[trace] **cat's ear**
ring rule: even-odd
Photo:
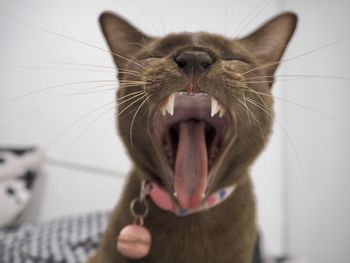
[[[134,54],[140,49],[153,39],[152,38],[144,34],[124,19],[118,16],[111,13],[105,12],[100,17],[100,24],[104,35],[111,51],[115,62],[119,69],[123,69],[126,63],[132,61]]]
[[[258,61],[259,65],[266,65],[264,69],[268,75],[273,75],[286,48],[288,43],[292,36],[295,30],[297,23],[297,16],[292,13],[284,13],[274,18],[265,24],[253,33],[242,39],[240,41],[247,50],[255,56]],[[271,66],[267,66],[268,63]]]

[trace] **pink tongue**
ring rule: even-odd
[[[175,167],[175,177],[174,186],[180,206],[184,208],[196,208],[200,206],[203,198],[203,194],[205,191],[207,186],[208,164],[206,143],[205,136],[205,123],[196,121],[185,121],[180,123],[179,128],[179,136]]]

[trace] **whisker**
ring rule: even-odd
[[[116,116],[116,118],[120,117],[123,112],[124,112],[133,105],[145,97],[147,95],[143,95],[143,96],[134,101],[123,109],[123,110],[119,112]],[[121,104],[120,102],[119,106]]]
[[[223,31],[224,35],[227,31],[228,21],[228,14],[230,11],[229,5],[229,1],[227,0],[225,2],[225,15],[223,29],[224,27]]]
[[[75,138],[67,150],[66,156],[67,155],[68,155],[77,143],[81,137],[85,134],[90,127],[106,114],[115,108],[114,104],[113,107],[111,107],[104,111],[91,121],[86,125],[83,129]]]
[[[97,164],[101,164],[102,158],[102,154],[104,150],[106,141],[107,139],[107,134],[108,132],[111,128],[115,122],[116,121],[112,118],[111,118],[108,123],[108,125],[102,130],[104,130],[103,134],[100,138],[100,141],[98,149],[96,153],[96,156]]]
[[[310,112],[318,114],[324,117],[326,117],[335,120],[339,120],[339,119],[321,112],[317,111],[302,104],[297,103],[274,95],[268,94],[262,92],[258,92],[251,89],[250,90],[246,90],[246,91],[251,92],[262,95],[263,96],[267,96],[272,98],[277,99],[283,102],[289,103],[290,104],[304,109]]]
[[[129,72],[141,74],[141,72],[137,70],[133,70],[128,68],[124,68],[118,67],[117,69],[120,71]]]
[[[14,119],[3,123],[0,123],[0,128],[3,128],[9,125],[12,125],[36,113],[42,111],[40,110],[46,109],[57,104],[66,99],[66,97],[60,98],[52,102],[46,103],[35,108],[36,109],[31,109],[24,114],[22,114]]]
[[[141,94],[145,92],[142,90],[140,91],[132,92],[132,93],[125,95],[117,99],[117,101],[121,101],[125,98],[132,96],[136,94]]]
[[[252,99],[248,98],[246,98],[247,101],[259,108],[265,112],[266,113],[271,115],[268,116],[272,117],[272,112],[266,107],[265,107],[256,101]]]
[[[33,63],[43,63],[50,64],[67,65],[80,66],[93,67],[100,68],[111,69],[115,70],[116,68],[112,66],[108,66],[92,64],[79,63],[73,62],[55,61],[33,61]]]
[[[239,97],[233,94],[231,94],[235,100],[241,104],[245,110],[249,120],[250,121],[249,115],[251,114],[251,115],[255,121],[258,126],[259,129],[261,133],[261,136],[264,142],[266,142],[265,137],[263,134],[262,128],[261,127],[255,115],[250,109],[245,102],[242,102]]]
[[[244,30],[249,27],[254,20],[260,16],[267,7],[271,4],[272,0],[267,0],[263,2],[261,6],[260,4],[259,7],[254,11],[257,11],[257,13],[247,22],[245,26],[240,28],[236,34],[235,33],[235,37],[238,37],[242,32]],[[254,12],[253,11],[251,15],[253,15]],[[250,16],[246,17],[249,18],[249,17]]]
[[[246,99],[244,91],[242,91],[243,103],[246,109],[248,107],[246,103]],[[247,114],[249,122],[252,120],[250,120],[250,116],[251,115]]]
[[[226,28],[226,24],[224,28],[225,36],[230,27],[232,22],[232,16],[233,18],[235,14],[238,9],[239,1],[240,0],[236,0],[233,5],[234,6],[231,6],[228,17],[228,24]],[[226,3],[227,3],[230,1],[228,0]]]
[[[118,73],[122,73],[122,74],[134,76],[138,77],[142,77],[143,75],[139,73],[131,72],[123,70],[119,70]]]
[[[124,87],[133,86],[141,86],[149,83],[139,83],[135,82],[137,83],[129,82],[123,82],[121,83],[117,83],[119,84],[119,88],[120,87],[126,86]]]
[[[272,80],[259,80],[256,77],[257,81],[242,81],[242,83],[247,84],[270,84],[279,82],[283,82],[299,80],[310,79],[320,79],[333,80],[346,81],[350,81],[350,77],[333,76],[311,75],[293,75],[289,76],[286,76],[275,79],[272,79],[272,77],[269,78]],[[261,79],[264,79],[262,76]]]
[[[237,97],[236,101],[237,101],[243,105],[247,111],[247,116],[249,111],[249,113],[250,113],[258,126],[259,131],[260,129],[260,134],[262,138],[264,143],[266,143],[266,139],[263,133],[262,127],[261,126],[257,118],[254,113],[250,110],[250,108],[239,99]]]
[[[131,8],[131,10],[127,13],[130,13],[130,11],[134,13],[134,19],[144,24],[145,21],[141,21],[139,18],[143,15],[143,13],[139,7],[138,5],[134,5],[131,1],[125,1]],[[158,30],[153,22],[149,19],[146,21],[150,27],[148,28],[153,29],[156,33]],[[138,11],[138,15],[136,12],[134,11]]]
[[[146,81],[142,80],[127,79],[122,79],[118,81],[121,83],[147,83]]]
[[[250,99],[251,98],[246,98],[246,101],[254,105],[260,109],[275,121],[275,120],[272,115],[272,113],[269,108],[264,107],[259,103],[254,100]]]
[[[117,88],[122,89],[131,89],[129,90],[134,89],[138,89],[142,88],[139,86],[144,86],[143,84],[125,84],[121,85]],[[146,89],[143,87],[143,91],[144,90]]]
[[[104,89],[89,91],[76,92],[68,93],[62,93],[52,92],[48,92],[48,94],[63,96],[75,96],[86,95],[98,93],[109,91],[113,91],[117,89],[113,88],[107,88],[109,89]]]
[[[134,45],[138,46],[148,53],[151,57],[154,57],[153,53],[144,45],[140,43],[136,42],[131,42],[130,45]]]
[[[59,99],[46,103],[28,111],[15,119],[16,120],[5,122],[7,123],[2,123],[0,124],[0,128],[3,127],[7,127],[5,126],[13,124],[30,116],[44,109],[46,109],[53,106],[70,98],[70,96],[63,96],[65,97],[60,97]],[[97,100],[98,100],[104,96],[104,93],[103,95],[98,97]],[[53,93],[55,95],[59,95],[61,94],[57,94]],[[49,94],[51,94],[50,92]]]
[[[105,87],[113,87],[113,89],[115,89],[119,86],[118,85],[117,83],[113,83],[111,84],[101,85],[90,87],[85,89],[85,88],[80,91],[91,91],[97,89],[99,89]]]
[[[57,135],[54,138],[49,145],[49,149],[50,148],[63,136],[70,130],[73,128],[82,121],[88,117],[92,114],[106,107],[112,105],[110,104],[115,104],[115,100],[113,100],[92,110],[81,116],[72,123],[69,125]]]
[[[273,62],[264,64],[256,67],[240,74],[244,75],[243,76],[247,74],[255,71],[258,70],[270,67],[287,62],[310,54],[315,53],[322,50],[337,44],[349,38],[350,38],[350,35],[348,35],[343,37],[329,43],[325,45],[323,45],[317,48],[300,54],[295,56],[278,61]]]
[[[110,84],[102,85],[95,86],[84,89],[82,89],[76,92],[64,92],[66,93],[60,92],[44,92],[46,93],[55,95],[68,96],[73,95],[71,96],[77,95],[81,95],[88,94],[97,93],[101,92],[106,91],[116,90],[117,86],[117,85],[115,82],[114,84]],[[114,88],[103,89],[99,89],[105,87],[112,87]],[[99,90],[94,90],[97,89]]]
[[[145,81],[133,80],[122,80],[118,82],[121,84],[125,84],[123,83],[128,84],[147,84],[149,83]]]
[[[235,28],[233,31],[238,33],[232,33],[235,34],[237,36],[241,31],[241,29],[243,25],[255,12],[264,7],[264,6],[268,0],[266,0],[261,3],[257,4],[252,10],[252,11],[247,14]]]
[[[137,84],[122,84],[124,85],[119,85],[119,87],[117,88],[122,89],[137,88],[138,88],[143,85]]]
[[[131,59],[125,57],[121,55],[115,53],[108,50],[95,45],[87,42],[82,41],[66,35],[56,32],[50,30],[39,26],[28,23],[23,22],[23,24],[36,29],[40,31],[48,33],[65,39],[81,44],[86,46],[91,47],[117,57],[134,64],[142,68],[146,68],[143,65]]]
[[[129,133],[130,138],[130,142],[133,147],[133,141],[132,134],[134,122],[138,113],[144,104],[151,96],[152,95],[148,95],[143,101],[137,109],[133,117],[130,127],[130,135]]]
[[[156,1],[155,10],[156,12],[160,22],[161,28],[162,33],[164,34],[166,32],[165,28],[165,24],[164,22],[165,20],[163,15],[162,14],[161,10],[158,9],[159,8],[161,9],[161,2],[158,2],[158,0]]]
[[[286,131],[278,121],[274,118],[273,118],[272,113],[267,111],[251,100],[249,102],[249,100],[247,101],[259,108],[263,111],[271,118],[274,119],[273,120],[279,127],[285,135],[287,138],[293,149],[294,153],[296,156],[300,169],[303,170],[301,160],[297,151],[296,147],[288,133]]]
[[[140,87],[147,85],[143,83],[121,83],[119,86],[119,88],[126,88],[137,87],[142,88]]]
[[[272,80],[268,81],[270,80],[262,81],[251,81],[243,82],[241,83],[248,84],[270,84],[279,82],[283,82],[295,80],[300,80],[304,78],[291,78],[289,79],[284,79]]]
[[[260,99],[260,100],[265,108],[269,108],[268,107],[265,101],[261,95],[257,93],[254,94]],[[249,90],[254,90],[248,87],[245,87]]]
[[[135,95],[134,95],[131,97],[126,99],[121,102],[118,103],[118,105],[121,105],[129,101],[141,96],[142,94],[142,97],[146,95],[142,92],[143,93],[139,93]]]
[[[61,84],[51,86],[39,89],[29,92],[23,94],[13,98],[12,101],[15,101],[25,97],[39,93],[43,91],[45,91],[61,87],[73,86],[82,84],[95,83],[112,82],[117,83],[117,80],[94,80],[90,81],[85,81],[73,82]]]
[[[69,71],[74,71],[87,72],[106,73],[115,73],[115,71],[100,70],[86,69],[68,68],[51,67],[47,67],[29,66],[6,66],[8,67],[1,66],[0,69],[11,70],[19,70],[23,69],[26,70],[30,69],[35,70],[50,70]]]
[[[323,79],[342,80],[349,81],[350,79],[350,77],[339,76],[327,75],[321,75],[303,74],[297,74],[293,75],[284,75],[266,76],[257,76],[244,79],[246,80],[250,80],[264,78],[271,78],[271,79],[275,77],[280,78],[295,78],[300,79],[300,78],[304,79],[310,78]]]

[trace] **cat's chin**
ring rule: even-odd
[[[214,189],[212,189],[212,182],[217,174],[218,168],[222,162],[228,150],[235,139],[237,131],[235,113],[225,108],[213,97],[206,93],[197,93],[177,92],[171,94],[162,101],[155,108],[152,114],[151,136],[155,146],[160,154],[160,160],[168,170],[166,177],[167,182],[163,182],[175,197],[179,205],[184,208],[196,208],[200,206],[205,199]]]

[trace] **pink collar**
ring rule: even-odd
[[[191,214],[203,211],[208,210],[218,205],[224,201],[233,193],[236,188],[236,184],[219,190],[210,195],[204,203],[200,207],[193,209],[187,209],[180,207],[172,202],[170,195],[165,190],[155,183],[148,183],[145,190],[145,194],[150,196],[153,202],[160,208],[164,210],[173,212],[176,215],[182,217]]]

